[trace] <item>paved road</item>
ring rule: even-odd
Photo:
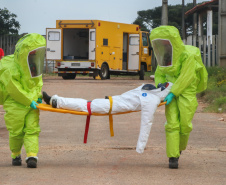
[[[38,168],[34,169],[27,169],[25,162],[25,154],[24,147],[22,152],[23,164],[20,168],[11,166],[11,162],[10,153],[8,145],[8,133],[5,127],[3,117],[4,111],[0,105],[0,184],[19,184],[24,185],[29,184],[65,184],[69,185],[74,184],[118,184],[122,185],[133,184],[206,184],[225,184],[226,180],[226,122],[217,120],[226,115],[222,114],[201,113],[203,105],[201,103],[193,120],[194,129],[191,134],[187,150],[183,152],[179,162],[179,169],[173,170],[168,168],[168,160],[165,153],[165,140],[164,125],[165,119],[163,106],[157,109],[155,116],[154,123],[146,149],[143,154],[136,153],[135,148],[138,137],[140,124],[140,113],[133,113],[124,115],[114,116],[114,127],[115,137],[110,137],[108,117],[92,116],[88,140],[88,144],[83,144],[83,137],[86,117],[68,114],[64,114],[41,111],[40,116],[40,123],[42,131],[40,135],[40,146]],[[43,89],[50,94],[57,94],[61,96],[84,98],[90,100],[97,98],[102,98],[108,95],[117,95],[134,88],[144,83],[150,83],[149,80],[142,81],[125,78],[122,79],[116,78],[104,81],[81,77],[75,80],[66,81],[56,77],[49,77],[44,79],[44,84]]]

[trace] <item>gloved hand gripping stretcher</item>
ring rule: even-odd
[[[109,116],[110,132],[112,137],[114,136],[113,125],[113,115],[125,114],[133,112],[141,111],[141,125],[139,137],[137,144],[136,151],[139,153],[143,153],[145,147],[149,136],[155,111],[156,111],[157,107],[166,104],[166,102],[160,102],[169,94],[172,83],[167,83],[163,84],[159,84],[158,88],[150,84],[142,85],[135,89],[129,91],[117,96],[110,96],[105,99],[95,99],[91,102],[84,99],[78,98],[68,98],[60,97],[56,95],[50,97],[46,94],[43,93],[43,97],[47,104],[38,104],[37,108],[42,110],[63,113],[67,113],[79,115],[87,115],[86,124],[84,138],[84,143],[87,143],[88,131],[89,130],[90,118],[91,115],[100,116]],[[48,96],[48,101],[46,98]]]

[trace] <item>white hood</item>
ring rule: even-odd
[[[167,88],[162,91],[161,92],[161,88],[153,89],[155,90],[150,90],[150,93],[155,95],[159,97],[161,101],[163,101],[167,95],[168,95],[173,84],[174,83],[168,82],[168,84],[169,84]],[[146,89],[145,91],[147,91]]]

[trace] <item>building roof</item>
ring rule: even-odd
[[[201,4],[194,7],[186,12],[185,15],[188,16],[195,13],[200,12],[206,11],[208,9],[213,5],[218,5],[218,1],[220,0],[210,0],[212,1],[205,2]]]

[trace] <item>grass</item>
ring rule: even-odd
[[[221,112],[225,113],[226,111],[226,69],[218,67],[209,67],[208,69],[207,67],[208,75],[208,85],[206,90],[205,91],[205,92],[199,94],[198,97],[205,102],[209,104],[208,105],[205,109],[204,111],[209,112]]]

